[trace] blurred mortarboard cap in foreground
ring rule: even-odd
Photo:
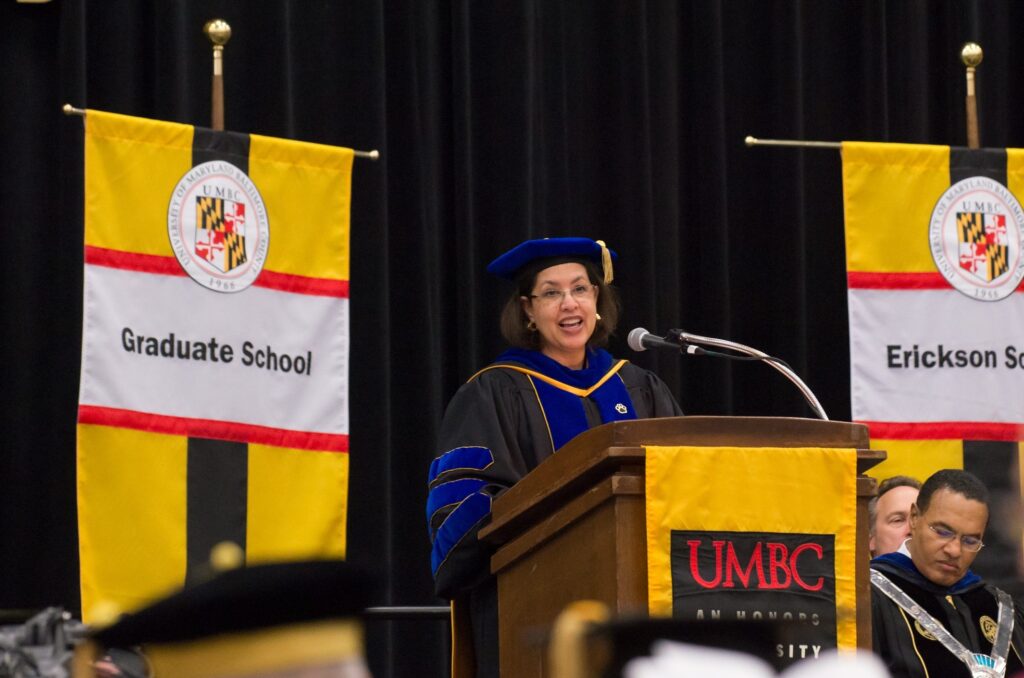
[[[238,676],[272,676],[304,669],[315,670],[315,676],[369,676],[365,666],[362,624],[358,617],[374,601],[377,585],[375,577],[340,560],[311,561],[263,564],[228,570],[200,584],[171,595],[92,633],[75,665],[75,676],[105,675],[93,671],[94,662],[109,648],[140,648],[150,667],[150,675],[160,678]]]
[[[556,237],[525,241],[496,258],[487,267],[488,272],[498,277],[514,281],[527,266],[539,261],[549,259],[573,259],[588,260],[598,265],[603,274],[605,284],[610,283],[613,278],[612,261],[617,258],[617,254],[606,246],[603,241],[580,237]]]
[[[686,660],[695,662],[689,668],[705,666],[706,662],[723,661],[720,673],[692,672],[662,674],[668,676],[682,675],[749,676],[773,675],[793,661],[779,656],[778,647],[800,642],[805,630],[798,622],[781,619],[741,620],[687,620],[663,617],[612,617],[604,604],[596,601],[576,601],[565,608],[555,622],[550,649],[550,662],[555,678],[617,678],[626,675],[626,667],[634,658],[656,655],[655,647],[665,641],[684,643],[695,651],[686,653]],[[652,662],[639,662],[635,678],[653,676],[666,665],[677,666],[678,653],[670,651],[667,655]],[[735,667],[735,671],[725,671],[726,664]],[[724,662],[728,658],[734,658],[736,662]]]

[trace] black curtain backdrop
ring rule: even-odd
[[[502,349],[496,318],[508,289],[484,273],[487,261],[524,238],[566,234],[603,238],[622,255],[616,278],[626,309],[612,351],[660,372],[689,414],[811,415],[795,388],[766,366],[629,352],[623,338],[637,324],[659,332],[675,327],[747,343],[787,360],[815,391],[832,418],[850,418],[840,154],[834,150],[746,149],[743,137],[965,144],[961,43],[976,39],[986,51],[978,74],[982,144],[1024,146],[1022,98],[1024,3],[1005,1],[630,0],[606,1],[531,0],[422,2],[418,0],[58,0],[38,6],[0,0],[0,251],[2,255],[2,450],[0,468],[0,608],[78,607],[74,444],[80,344],[82,257],[82,121],[59,112],[63,104],[201,125],[209,124],[210,46],[200,29],[208,18],[224,17],[235,31],[225,53],[226,125],[233,130],[382,151],[380,162],[357,160],[353,187],[350,561],[372,565],[387,576],[383,604],[433,604],[424,509],[426,475],[444,405],[461,383]],[[378,676],[446,675],[447,634],[444,623],[406,621],[371,625],[372,667]]]

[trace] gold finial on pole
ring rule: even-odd
[[[231,37],[231,28],[223,19],[212,19],[204,24],[203,31],[213,45],[213,66],[212,87],[211,128],[215,130],[224,130],[223,60],[223,54],[224,46]]]
[[[980,148],[980,142],[978,126],[977,103],[975,87],[975,74],[977,66],[982,62],[983,56],[982,48],[977,43],[969,42],[964,44],[961,50],[961,61],[966,67],[966,81],[967,85],[966,100],[967,126],[967,140],[968,148]]]

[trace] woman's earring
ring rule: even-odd
[[[601,321],[602,320],[602,316],[598,313],[595,313],[595,318],[597,321]]]
[[[533,332],[537,331],[537,327],[536,324],[533,319],[530,319],[526,326],[529,331]]]

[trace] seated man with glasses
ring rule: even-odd
[[[986,583],[969,568],[984,545],[983,538],[989,516],[989,493],[981,480],[964,470],[940,470],[925,481],[910,512],[910,535],[897,552],[879,556],[871,562],[873,647],[887,664],[894,678],[1010,676],[1024,668],[1024,616],[1006,593]]]

